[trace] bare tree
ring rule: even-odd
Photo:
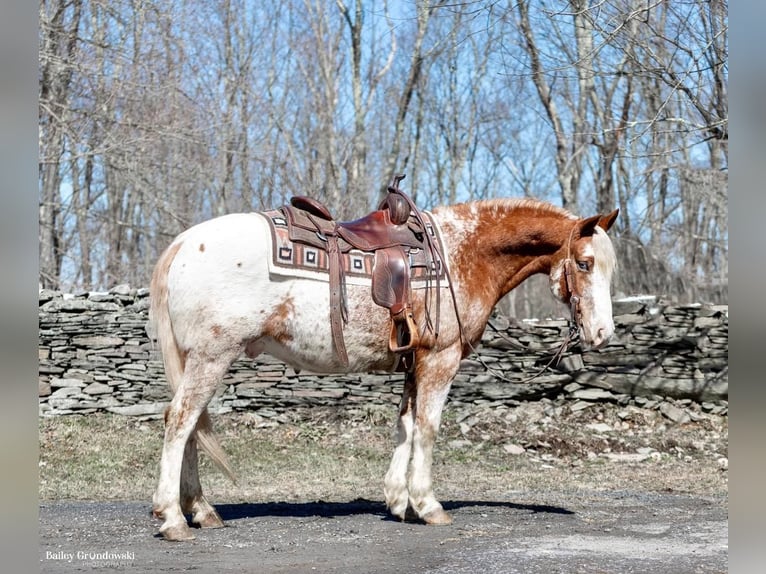
[[[45,287],[57,287],[61,271],[63,252],[62,240],[64,231],[61,196],[65,173],[62,168],[65,164],[66,140],[68,136],[76,136],[77,126],[72,124],[71,104],[74,97],[71,91],[74,71],[77,61],[78,37],[82,13],[82,1],[65,2],[60,0],[43,0],[40,5],[40,56],[41,74],[39,100],[40,112],[39,117],[40,125],[39,138],[40,160],[39,172],[40,186],[40,282]]]
[[[417,25],[409,58],[407,76],[400,90],[395,109],[393,124],[393,132],[384,170],[385,180],[380,192],[381,199],[385,194],[387,186],[395,174],[406,170],[407,162],[400,157],[403,135],[405,131],[405,122],[408,116],[411,101],[421,76],[425,57],[424,50],[424,42],[431,17],[439,5],[428,2],[417,2],[416,7],[416,17]]]
[[[582,107],[587,100],[579,99],[580,108],[573,110],[572,117],[573,129],[568,132],[565,127],[542,61],[538,44],[530,19],[528,1],[522,0],[517,5],[519,17],[519,26],[528,55],[531,79],[535,86],[554,133],[556,145],[555,159],[563,206],[576,212],[578,203],[577,194],[582,163],[577,159],[583,152],[584,143],[582,139],[584,122],[584,111]],[[579,29],[578,40],[583,34]]]
[[[354,129],[347,163],[347,191],[353,197],[366,197],[370,183],[367,173],[367,151],[368,147],[366,123],[372,102],[381,80],[390,71],[397,49],[396,36],[386,1],[383,6],[383,12],[390,40],[390,46],[386,58],[379,63],[373,57],[373,62],[379,67],[375,70],[370,69],[364,78],[362,74],[362,59],[366,47],[362,44],[364,17],[363,4],[361,0],[354,0],[354,17],[342,0],[335,0],[347,24],[351,39],[350,43],[352,67],[351,76],[354,118]],[[373,34],[373,45],[375,39]]]
[[[379,0],[291,0],[276,3],[230,0],[207,3],[180,3],[169,0],[41,0],[39,121],[40,283],[49,288],[106,288],[118,283],[146,284],[156,255],[179,231],[217,214],[276,206],[301,193],[323,199],[340,219],[354,217],[375,206],[395,172],[407,172],[406,187],[421,206],[498,196],[531,196],[554,201],[581,215],[621,208],[616,243],[623,263],[617,292],[647,291],[681,300],[726,298],[728,270],[727,168],[728,164],[728,3],[724,0],[646,3],[635,0],[573,0],[557,6],[523,1],[510,7],[490,0],[459,4],[435,1],[402,4]],[[525,283],[508,306],[521,315],[553,313],[544,283]]]

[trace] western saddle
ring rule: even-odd
[[[282,207],[288,226],[288,233],[291,241],[312,246],[327,251],[329,264],[330,319],[334,350],[345,367],[349,364],[343,336],[343,325],[348,323],[348,312],[342,254],[354,249],[374,253],[371,293],[374,303],[390,310],[391,324],[388,348],[399,357],[398,368],[408,370],[412,368],[414,350],[419,343],[420,333],[413,317],[411,298],[410,268],[417,259],[426,269],[426,288],[430,287],[431,275],[436,279],[436,327],[431,323],[430,310],[426,307],[426,326],[438,334],[439,277],[442,271],[443,259],[435,238],[435,231],[425,223],[423,216],[409,197],[400,190],[398,184],[406,176],[396,175],[392,186],[388,186],[388,194],[376,210],[361,218],[347,222],[336,222],[327,207],[315,199],[304,196],[292,197],[289,204]]]

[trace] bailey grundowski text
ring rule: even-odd
[[[97,552],[99,551],[79,551],[75,552],[55,551],[46,551],[45,556],[46,560],[58,560],[71,562],[75,560],[110,561],[121,561],[119,560],[129,561],[135,559],[135,553],[132,551],[117,552],[109,551]]]

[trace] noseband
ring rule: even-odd
[[[557,354],[563,353],[569,343],[579,332],[581,321],[581,314],[580,303],[581,299],[580,294],[576,287],[573,277],[573,272],[572,268],[573,262],[571,251],[571,246],[574,233],[576,226],[570,232],[567,244],[567,254],[563,263],[564,267],[566,290],[565,298],[568,294],[571,318],[571,323],[569,327],[569,332],[562,346],[562,350]]]

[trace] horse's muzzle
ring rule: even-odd
[[[604,347],[612,337],[614,333],[614,326],[600,327],[598,328],[595,333],[587,333],[581,326],[580,333],[581,342],[586,349],[595,350]]]

